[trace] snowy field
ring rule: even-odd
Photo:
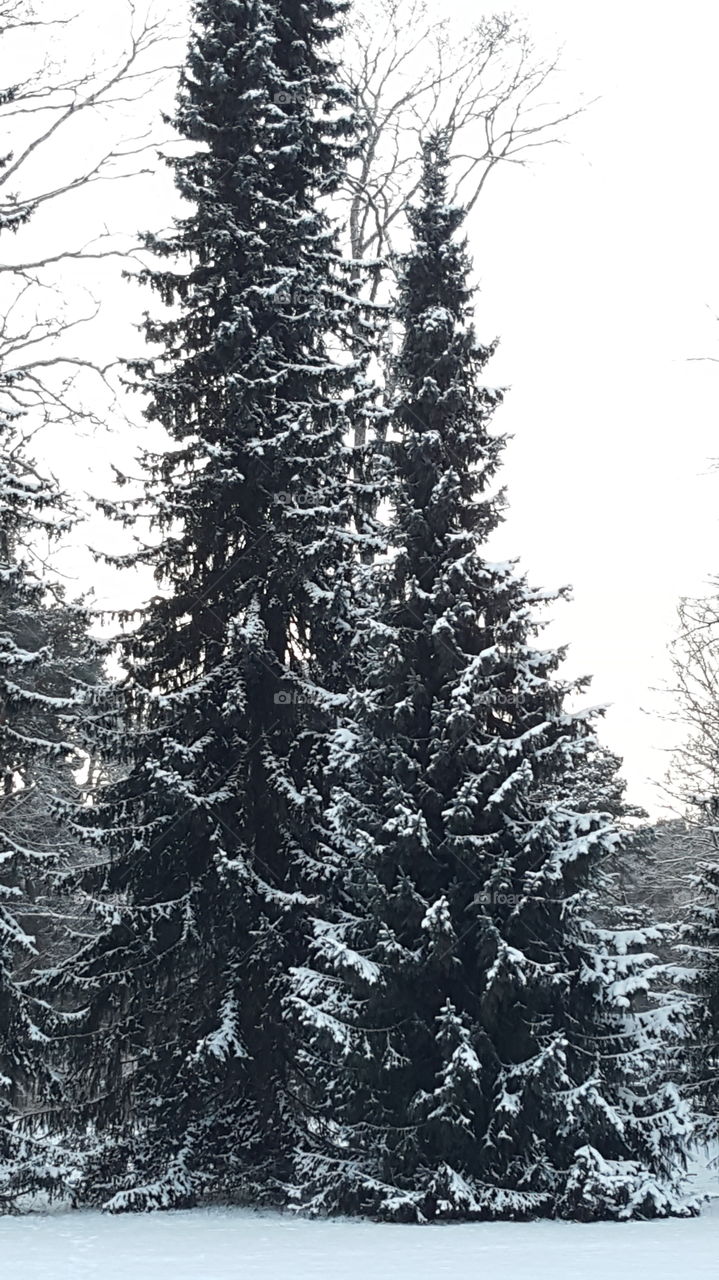
[[[719,1274],[719,1201],[715,1201],[699,1219],[651,1223],[582,1225],[562,1223],[485,1224],[414,1227],[363,1222],[318,1222],[241,1210],[209,1210],[110,1217],[98,1213],[54,1214],[0,1220],[0,1275],[3,1280],[441,1280],[444,1276],[476,1280],[682,1280],[715,1280]]]

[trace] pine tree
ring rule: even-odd
[[[352,661],[354,568],[362,541],[352,530],[350,420],[372,396],[359,361],[348,357],[345,337],[365,327],[369,349],[373,333],[320,203],[334,190],[351,140],[351,115],[326,49],[342,6],[333,0],[199,0],[174,124],[191,152],[172,160],[178,190],[192,208],[168,236],[147,238],[160,263],[145,276],[172,314],[145,327],[161,354],[134,366],[149,400],[147,418],[167,429],[169,449],[145,457],[146,497],[124,509],[129,522],[141,517],[145,500],[160,540],[120,563],[152,565],[160,590],[119,648],[126,673],[117,693],[107,689],[97,701],[94,746],[123,765],[124,776],[102,788],[84,818],[100,855],[83,875],[106,920],[99,936],[49,979],[85,1007],[69,1028],[68,1061],[82,1066],[82,1078],[65,1111],[94,1133],[95,1149],[86,1169],[84,1199],[115,1211],[184,1205],[203,1195],[273,1198],[287,1173],[295,1139],[294,1103],[288,1088],[286,1030],[281,1010],[287,970],[303,956],[307,903],[333,873],[321,821],[326,747]]]
[[[558,1216],[585,1218],[667,1214],[678,1204],[663,1186],[681,1150],[686,1123],[674,1089],[657,1080],[653,1062],[659,1014],[632,1010],[654,963],[643,932],[594,924],[592,897],[603,861],[624,838],[611,817],[615,787],[597,808],[604,757],[590,718],[564,709],[570,689],[556,674],[562,653],[536,648],[536,607],[548,594],[531,590],[513,565],[488,560],[485,543],[501,519],[503,498],[494,485],[503,442],[489,427],[501,394],[481,383],[492,350],[475,339],[461,211],[448,205],[446,148],[441,134],[426,146],[421,204],[411,214],[414,243],[404,262],[398,316],[404,330],[389,451],[395,480],[392,540],[396,554],[380,567],[380,597],[364,677],[336,737],[329,771],[336,781],[329,821],[344,892],[334,908],[316,913],[310,961],[297,967],[285,1011],[297,1037],[296,1086],[308,1116],[295,1167],[295,1198],[316,1212],[363,1212],[390,1219]]]

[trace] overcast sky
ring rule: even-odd
[[[686,0],[682,8],[643,0],[530,0],[518,8],[543,49],[563,45],[564,75],[554,88],[568,108],[580,99],[598,99],[567,129],[565,145],[535,153],[532,168],[495,173],[469,225],[480,293],[477,315],[479,337],[502,339],[488,376],[511,389],[496,425],[513,436],[505,469],[511,507],[501,538],[501,556],[518,556],[536,586],[573,584],[574,602],[554,607],[550,640],[570,643],[570,671],[594,675],[590,702],[610,704],[603,732],[607,742],[623,756],[631,796],[657,813],[662,803],[658,788],[676,732],[658,714],[666,704],[656,691],[669,677],[666,653],[679,596],[703,591],[719,564],[717,540],[718,475],[710,467],[718,445],[719,365],[693,359],[719,353],[719,264],[716,253],[719,8],[710,0]],[[66,440],[49,450],[64,480],[91,486],[98,453],[127,455],[120,428],[112,437],[84,445],[70,463]],[[126,225],[157,225],[157,202],[167,201],[167,178],[112,195],[116,221],[122,209]],[[139,319],[140,302],[131,288],[114,284],[116,299],[101,331],[125,353],[134,343],[130,323]],[[440,0],[466,18],[493,7],[468,0]],[[99,572],[92,575],[106,604],[114,591]],[[88,39],[95,33],[98,9],[92,11]],[[98,341],[98,325],[86,335],[89,346]],[[136,594],[136,585],[122,590],[126,600]],[[80,216],[70,203],[62,217]],[[107,538],[95,521],[92,537]]]
[[[530,0],[520,9],[542,43],[564,45],[562,93],[600,99],[567,129],[567,145],[536,155],[532,169],[499,178],[472,222],[472,240],[482,292],[478,314],[479,330],[502,337],[491,375],[512,388],[498,421],[513,437],[506,468],[511,507],[504,533],[507,554],[518,552],[531,577],[543,585],[572,582],[575,602],[557,609],[550,636],[571,643],[570,669],[594,674],[591,701],[610,703],[603,736],[623,756],[631,794],[656,812],[663,800],[654,782],[663,776],[676,731],[658,717],[666,703],[654,690],[669,679],[666,647],[674,632],[678,597],[707,590],[707,579],[719,569],[717,538],[719,479],[710,462],[718,454],[719,366],[691,358],[719,354],[718,194],[716,135],[719,118],[719,8],[709,0],[690,0],[681,7],[644,0]]]

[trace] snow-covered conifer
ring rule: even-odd
[[[116,1211],[190,1204],[198,1195],[276,1196],[295,1145],[294,1102],[288,1090],[286,1028],[281,1011],[286,972],[304,955],[303,920],[310,898],[334,873],[323,841],[324,761],[356,640],[352,585],[362,537],[354,531],[350,420],[373,395],[354,351],[363,328],[370,348],[374,332],[321,206],[338,182],[352,130],[351,112],[326,48],[343,7],[334,0],[198,0],[174,125],[190,148],[171,162],[188,211],[167,236],[147,238],[159,262],[145,277],[172,312],[145,330],[160,354],[135,366],[139,384],[149,397],[148,418],[167,429],[168,450],[145,458],[146,495],[124,509],[130,522],[149,510],[159,541],[124,560],[129,567],[150,563],[161,590],[120,645],[125,674],[117,694],[98,698],[95,741],[125,774],[101,789],[84,818],[101,854],[83,880],[97,895],[104,923],[99,936],[48,981],[75,995],[85,1013],[69,1027],[68,1047],[82,1054],[83,1072],[65,1113],[95,1133],[96,1149],[86,1173],[85,1198]]]
[[[486,543],[501,518],[502,496],[494,487],[503,441],[489,426],[501,393],[483,384],[482,375],[493,349],[476,341],[461,211],[447,204],[447,152],[441,134],[426,145],[421,204],[411,214],[414,243],[404,263],[398,314],[404,330],[389,448],[396,486],[392,539],[396,554],[378,568],[380,599],[364,679],[335,738],[331,766],[336,784],[329,817],[344,891],[335,911],[318,911],[309,961],[297,967],[286,1013],[297,1034],[296,1084],[308,1117],[294,1172],[297,1200],[317,1212],[361,1212],[399,1220],[547,1216],[584,1218],[665,1215],[677,1207],[670,1184],[687,1125],[674,1088],[657,1080],[653,1063],[659,1012],[634,1008],[654,963],[644,932],[597,925],[592,897],[603,861],[624,837],[612,817],[617,789],[600,787],[604,764],[591,717],[565,709],[569,688],[557,674],[562,652],[538,648],[536,610],[549,595],[531,589],[512,564],[489,560]]]
[[[48,1012],[27,983],[35,960],[59,935],[60,927],[52,918],[57,901],[46,875],[71,859],[67,832],[61,829],[58,808],[78,793],[74,773],[80,762],[73,723],[79,716],[78,686],[89,674],[91,665],[84,612],[53,594],[35,569],[46,537],[59,534],[68,524],[64,497],[52,482],[40,474],[29,456],[12,404],[13,381],[0,381],[5,416],[0,422],[0,1209],[15,1203],[20,1193],[42,1189],[52,1194],[64,1188],[67,1170],[43,1138],[47,1127],[32,1119],[58,1097],[49,1049]]]
[[[693,891],[691,903],[687,911],[687,919],[680,932],[682,953],[686,964],[685,980],[688,993],[686,1026],[687,1038],[680,1051],[685,1069],[687,1091],[696,1114],[696,1138],[715,1154],[719,1130],[719,860],[702,860],[691,878]]]

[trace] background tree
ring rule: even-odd
[[[679,609],[679,633],[672,648],[673,692],[676,708],[673,718],[683,735],[674,755],[667,785],[672,798],[683,808],[686,822],[674,824],[669,881],[686,902],[680,934],[680,955],[685,967],[677,973],[687,992],[687,1041],[681,1048],[687,1092],[697,1113],[696,1139],[713,1149],[719,1136],[719,612],[719,599],[715,592],[702,598],[682,600]]]
[[[690,881],[695,895],[681,933],[681,949],[688,971],[684,976],[689,992],[687,1019],[687,1041],[682,1047],[686,1090],[696,1114],[695,1134],[698,1142],[709,1149],[715,1166],[717,1162],[716,1144],[719,1137],[719,859],[715,857],[698,862]]]
[[[671,651],[673,678],[671,691],[677,708],[672,717],[682,735],[673,757],[667,788],[670,796],[678,805],[694,814],[696,820],[713,827],[713,800],[719,793],[719,597],[714,593],[701,598],[682,600],[678,610],[678,634]]]
[[[58,798],[58,785],[65,787],[75,752],[64,724],[73,706],[73,686],[68,680],[68,668],[51,642],[52,629],[59,619],[46,607],[44,586],[29,563],[27,545],[39,531],[47,531],[63,504],[54,486],[41,479],[31,464],[8,444],[12,424],[0,419],[0,1206],[14,1203],[19,1193],[40,1188],[57,1192],[62,1172],[47,1159],[47,1150],[20,1126],[30,1099],[55,1094],[55,1084],[46,1051],[47,1037],[39,1024],[45,1020],[33,999],[24,990],[18,975],[19,957],[35,954],[35,941],[23,926],[22,915],[46,864],[55,858],[56,826],[51,807]]]
[[[532,149],[561,141],[563,126],[578,113],[548,100],[559,65],[558,57],[544,58],[538,54],[519,19],[502,13],[465,24],[427,0],[359,0],[348,17],[343,36],[343,77],[354,103],[361,131],[359,151],[341,188],[347,207],[351,257],[388,259],[406,234],[406,209],[420,188],[419,142],[433,129],[443,128],[452,164],[449,193],[454,203],[461,201],[468,213],[479,200],[491,172],[500,164],[526,165]]]
[[[76,285],[83,270],[114,259],[126,265],[133,242],[102,229],[87,243],[76,240],[71,217],[60,216],[73,198],[147,172],[146,160],[156,143],[137,112],[144,95],[151,95],[165,76],[171,75],[172,27],[127,5],[123,45],[110,62],[91,61],[91,48],[78,64],[77,46],[86,48],[87,36],[80,18],[71,14],[48,17],[28,0],[0,0],[0,48],[3,70],[0,86],[0,128],[6,153],[0,174],[0,228],[25,233],[7,239],[0,271],[3,299],[0,315],[0,365],[5,372],[4,399],[27,416],[32,430],[42,423],[76,422],[84,413],[97,419],[73,390],[81,373],[107,374],[86,352],[87,340],[77,331],[97,318],[100,304],[89,288]],[[134,111],[140,134],[128,137],[128,118]],[[72,66],[57,62],[63,54]]]
[[[67,1191],[70,1166],[46,1140],[45,1114],[62,1089],[49,1054],[52,1013],[34,992],[30,974],[40,955],[47,962],[66,944],[64,916],[75,917],[78,908],[58,897],[55,875],[78,857],[78,840],[58,819],[61,806],[79,802],[81,688],[97,675],[99,658],[87,635],[86,610],[68,601],[47,558],[49,547],[68,532],[73,518],[68,499],[32,455],[47,435],[85,412],[72,386],[78,372],[95,366],[71,344],[81,319],[66,304],[55,272],[69,262],[91,261],[120,251],[106,236],[86,247],[63,239],[54,228],[51,248],[34,231],[45,210],[96,182],[135,171],[141,140],[108,147],[105,137],[91,160],[87,149],[72,150],[71,142],[79,120],[104,114],[139,95],[150,71],[142,62],[159,41],[159,28],[151,23],[133,25],[128,49],[111,68],[73,72],[58,65],[53,44],[71,19],[48,18],[23,0],[0,2],[0,127],[3,137],[0,164],[0,232],[3,248],[0,330],[0,1208],[12,1207],[25,1190]]]
[[[353,101],[359,128],[359,144],[335,199],[346,223],[347,250],[356,264],[373,262],[374,270],[365,276],[365,293],[371,300],[386,299],[395,291],[396,253],[407,241],[407,209],[420,188],[420,145],[432,129],[443,128],[452,162],[449,194],[469,211],[477,204],[493,171],[501,165],[526,165],[536,148],[561,141],[564,127],[578,111],[559,107],[552,99],[559,58],[539,56],[520,20],[504,13],[465,23],[457,13],[447,14],[436,0],[356,0],[343,29],[341,76]],[[354,425],[356,477],[368,492],[356,513],[358,528],[369,534],[372,528],[372,494],[383,491],[386,476],[380,458],[388,420],[382,411],[359,417]],[[391,401],[399,331],[396,324],[386,324],[379,365],[385,405]]]

